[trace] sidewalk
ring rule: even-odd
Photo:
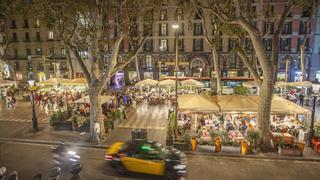
[[[315,152],[312,148],[308,147],[305,147],[303,154],[303,156],[280,156],[277,152],[271,153],[264,153],[260,152],[256,154],[242,155],[240,152],[240,147],[236,146],[222,146],[221,152],[217,153],[214,152],[214,146],[200,145],[195,152],[187,152],[188,155],[202,155],[213,156],[230,157],[245,158],[260,159],[281,160],[286,160],[307,161],[313,161],[320,162],[320,154]]]

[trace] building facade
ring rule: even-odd
[[[127,82],[135,80],[139,74],[142,79],[150,78],[155,79],[162,79],[174,76],[175,60],[175,30],[171,26],[179,23],[179,69],[178,76],[187,78],[190,77],[210,82],[214,70],[212,59],[211,50],[203,37],[203,31],[200,18],[195,14],[191,14],[177,5],[176,0],[164,0],[159,12],[156,15],[152,34],[146,41],[137,59],[138,65],[138,72],[135,61],[129,64],[124,70],[125,77]],[[5,40],[9,42],[9,46],[6,60],[13,71],[16,79],[21,80],[35,79],[40,81],[52,77],[69,77],[70,74],[66,56],[66,50],[60,45],[59,38],[43,24],[40,20],[35,17],[13,15],[5,18],[5,24],[7,32]],[[278,79],[284,80],[287,74],[289,81],[297,81],[301,78],[300,59],[300,45],[306,32],[306,22],[311,15],[312,17],[312,29],[306,45],[306,64],[307,80],[316,81],[320,80],[319,63],[319,57],[320,49],[319,45],[320,39],[319,33],[320,29],[319,14],[319,4],[317,4],[317,10],[315,14],[309,14],[306,7],[292,10],[286,21],[281,37],[280,44],[279,68]],[[235,38],[222,34],[221,46],[218,47],[220,72],[224,85],[232,84],[253,79],[242,61],[232,50],[238,42]],[[265,47],[271,57],[272,48],[271,43],[271,39],[274,28],[274,24],[268,22],[281,14],[285,5],[279,0],[275,0],[271,1],[271,14],[268,16],[262,13],[266,7],[264,0],[252,0],[252,5],[257,17],[254,22],[262,32],[270,29],[269,35],[264,36],[264,41]],[[128,44],[122,43],[120,56],[125,56],[128,48]],[[80,77],[84,75],[75,61],[75,76]],[[247,52],[253,55],[253,48],[249,40],[246,45]],[[82,52],[81,56],[88,56],[88,52]],[[208,30],[210,34],[213,28],[208,27]],[[120,64],[124,58],[119,57]]]
[[[175,0],[165,1],[159,13],[153,28],[154,30],[152,35],[146,42],[144,46],[143,51],[139,56],[139,62],[140,66],[139,73],[142,78],[151,78],[156,79],[163,78],[174,75],[175,61],[175,31],[172,27],[173,24],[179,24],[179,59],[180,63],[178,76],[183,77],[190,77],[203,80],[208,79],[212,76],[214,68],[212,61],[211,51],[203,36],[203,31],[200,18],[195,13],[191,16],[178,7]],[[307,33],[306,24],[309,17],[312,16],[312,28],[306,44],[306,60],[305,64],[308,80],[315,81],[319,81],[319,49],[318,44],[319,38],[316,32],[320,30],[317,15],[311,15],[307,7],[293,9],[287,18],[281,37],[280,42],[279,70],[278,77],[279,80],[284,80],[288,71],[288,81],[297,81],[301,79],[300,58],[300,45],[303,40],[305,33]],[[219,64],[221,71],[221,75],[224,85],[231,84],[241,81],[253,80],[248,70],[240,58],[233,53],[232,50],[238,42],[235,38],[222,34],[222,38],[221,45],[218,50],[219,56]],[[271,25],[269,35],[264,36],[264,43],[269,56],[271,56],[272,47],[271,42],[272,35],[274,31],[274,23],[270,23],[275,17],[279,18],[285,6],[281,0],[275,0],[271,1],[271,13],[268,17],[260,12],[265,12],[266,4],[263,0],[254,0],[252,5],[257,17],[254,22],[263,34]],[[128,67],[129,79],[135,76],[135,64],[133,63]],[[246,42],[246,48],[249,54],[253,54],[253,48],[250,41]],[[208,28],[210,34],[213,28]],[[317,8],[317,14],[319,13]]]
[[[5,17],[5,25],[6,35],[5,40],[8,47],[5,58],[5,62],[9,64],[12,73],[11,77],[16,80],[24,81],[32,79],[40,81],[53,77],[68,77],[69,73],[66,56],[66,50],[61,45],[58,37],[55,37],[53,31],[48,29],[45,23],[41,22],[40,18],[24,16],[22,15],[12,15],[9,17]]]

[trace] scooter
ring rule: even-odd
[[[6,176],[7,171],[6,167],[1,167],[0,170],[0,180],[18,180],[18,172],[16,171],[14,171],[7,176],[7,174]]]
[[[63,145],[61,145],[54,147],[51,148],[52,150],[54,162],[59,166],[63,166],[65,165],[69,166],[73,164],[74,163],[80,162],[80,156],[73,150],[65,147],[65,145],[61,144]]]

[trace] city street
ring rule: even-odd
[[[261,179],[284,180],[300,180],[304,179],[313,180],[319,179],[320,173],[320,163],[312,162],[273,160],[250,159],[219,157],[196,155],[190,155],[188,158],[188,175],[187,179],[194,180],[198,179],[205,180],[220,179],[227,180],[231,180],[235,179],[240,180]],[[0,166],[6,166],[9,171],[17,170],[19,172],[21,179],[30,179],[38,173],[42,173],[45,178],[48,171],[53,165],[52,156],[50,152],[50,146],[45,145],[31,144],[3,143],[0,146]],[[83,170],[81,173],[82,179],[95,179],[99,180],[104,179],[162,179],[164,178],[145,175],[130,174],[125,176],[119,176],[110,168],[106,164],[103,158],[105,150],[101,149],[85,148],[77,148],[76,150],[81,156],[81,162],[83,166]],[[70,174],[64,173],[61,179],[68,179],[69,175]]]

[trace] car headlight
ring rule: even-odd
[[[178,170],[182,170],[186,168],[186,165],[180,164],[178,165],[173,166],[173,169]]]

